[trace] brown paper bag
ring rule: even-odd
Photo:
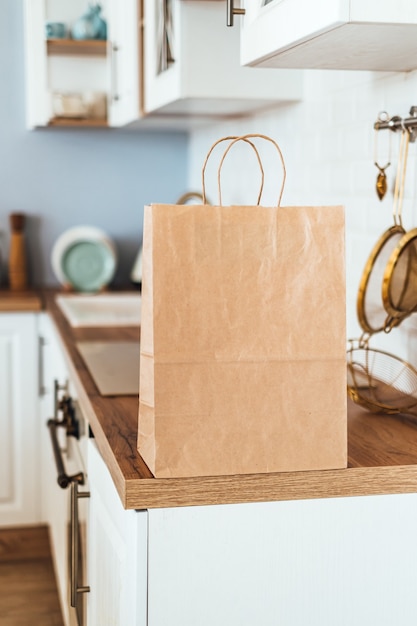
[[[347,467],[347,450],[344,212],[340,206],[293,207],[226,206],[153,204],[145,208],[144,225],[138,450],[154,475],[160,477],[235,474],[338,468]],[[248,135],[231,141],[224,156],[235,142],[255,135]]]

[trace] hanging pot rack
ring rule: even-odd
[[[385,111],[380,112],[377,120],[374,125],[374,129],[378,131],[381,130],[388,129],[394,132],[405,130],[408,130],[410,135],[409,140],[410,142],[414,142],[417,137],[417,106],[411,106],[409,113],[409,117],[401,118],[403,117],[397,116],[389,117],[388,113]]]

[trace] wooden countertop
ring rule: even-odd
[[[21,311],[30,312],[34,312],[39,311],[43,308],[42,297],[40,292],[33,290],[21,291],[11,291],[8,289],[0,289],[0,312],[17,312]]]
[[[179,506],[269,501],[417,492],[417,422],[405,417],[395,417],[371,414],[349,401],[348,432],[348,453],[349,465],[347,469],[335,470],[207,477],[158,479],[153,477],[137,451],[138,398],[123,396],[109,398],[101,396],[74,343],[81,340],[124,339],[138,339],[140,331],[138,327],[114,328],[71,328],[55,303],[54,294],[45,294],[46,306],[59,333],[78,395],[80,406],[89,420],[99,449],[109,469],[125,509],[140,509]]]

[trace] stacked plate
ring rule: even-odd
[[[110,283],[114,276],[117,263],[117,255],[115,246],[109,237],[101,230],[95,227],[87,226],[79,226],[67,230],[58,238],[53,247],[51,255],[52,268],[57,278],[61,284],[80,292],[96,292]]]

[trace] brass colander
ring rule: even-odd
[[[385,310],[393,320],[402,320],[417,310],[417,228],[414,228],[403,235],[392,252],[387,262],[383,277],[382,290],[382,298]]]
[[[403,130],[401,137],[397,170],[394,193],[393,217],[394,225],[387,229],[380,237],[373,248],[363,270],[360,282],[357,299],[357,314],[358,320],[364,332],[370,335],[383,330],[388,332],[402,321],[409,313],[392,307],[387,311],[385,304],[389,297],[395,298],[395,304],[399,303],[405,306],[405,295],[398,296],[398,292],[402,289],[401,279],[404,273],[404,262],[398,265],[394,274],[391,270],[389,276],[387,269],[391,256],[406,232],[402,224],[402,206],[408,155],[409,135],[408,130]],[[387,285],[386,290],[390,295],[383,299],[382,291],[384,280]]]
[[[347,380],[348,394],[353,401],[371,411],[389,414],[407,414],[417,416],[417,370],[410,364],[398,357],[378,349],[372,349],[366,343],[350,347],[347,352]]]

